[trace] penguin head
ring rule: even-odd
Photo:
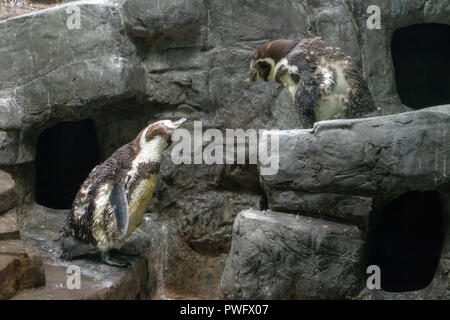
[[[161,120],[151,124],[144,129],[143,133],[142,142],[145,144],[149,143],[155,139],[159,139],[163,145],[163,150],[170,146],[172,142],[172,135],[173,131],[181,126],[186,120],[186,118],[183,118],[174,122],[170,120]]]
[[[289,48],[292,43],[292,40],[279,39],[266,43],[259,47],[252,57],[250,65],[251,72],[247,82],[252,83],[257,80],[262,80],[267,81],[276,64],[287,54],[287,48]]]

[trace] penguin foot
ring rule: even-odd
[[[86,244],[81,241],[76,239],[72,236],[61,235],[60,239],[62,252],[60,258],[68,260],[72,260],[76,257],[80,257],[95,254],[97,251],[95,247],[91,244]]]
[[[120,261],[112,259],[108,253],[102,253],[101,256],[102,261],[104,264],[116,267],[126,267],[130,265],[130,262],[126,261]]]

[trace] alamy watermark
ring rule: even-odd
[[[69,16],[66,21],[66,27],[70,30],[80,30],[81,28],[81,11],[79,7],[77,6],[69,6],[66,8],[66,12]]]
[[[367,26],[367,28],[371,30],[376,29],[381,29],[381,10],[379,6],[375,5],[369,5],[367,8],[367,14],[371,14],[368,18],[366,22]]]
[[[273,175],[277,173],[279,169],[279,140],[278,131],[274,130],[268,131],[267,130],[243,129],[225,129],[225,135],[221,130],[215,129],[208,129],[203,131],[201,121],[194,121],[194,130],[192,134],[188,129],[181,128],[174,131],[172,138],[174,145],[171,152],[171,159],[174,164],[205,164],[209,165],[216,164],[260,164],[260,171],[262,175]]]
[[[66,285],[68,290],[77,290],[81,289],[81,268],[75,265],[71,265],[69,266],[68,266],[66,271],[67,277]]]
[[[375,265],[371,265],[367,267],[366,273],[371,275],[367,278],[366,285],[366,287],[371,290],[377,290],[381,289],[381,271],[379,266]]]

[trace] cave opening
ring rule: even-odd
[[[445,235],[444,226],[446,221],[439,193],[435,191],[409,191],[396,198],[386,205],[374,224],[369,249],[368,265],[376,265],[380,268],[381,276],[381,289],[390,292],[403,292],[419,290],[428,286],[433,278],[439,262],[442,245]]]
[[[44,206],[55,209],[70,209],[73,201],[81,185],[91,171],[99,161],[99,151],[95,125],[92,119],[76,122],[61,122],[45,130],[39,137],[36,146],[35,171],[36,182],[35,185],[35,195],[37,203]]]
[[[430,23],[432,24],[418,24],[398,29],[394,33],[392,37],[391,50],[394,66],[397,89],[401,102],[407,106],[416,109],[445,104],[450,104],[450,91],[448,88],[450,81],[450,25]]]

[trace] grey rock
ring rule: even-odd
[[[363,228],[367,227],[372,207],[372,199],[368,197],[349,196],[345,195],[326,193],[313,193],[290,191],[273,190],[275,191],[268,193],[269,206],[272,210],[280,212],[286,212],[325,218],[340,221],[353,223]]]
[[[16,209],[13,209],[0,216],[0,240],[12,240],[19,239],[20,237],[20,231],[18,227],[17,220],[17,213]]]
[[[186,36],[186,33],[192,33],[206,22],[206,8],[204,2],[200,0],[167,1],[151,0],[128,0],[123,3],[123,11],[125,22],[127,29],[133,36],[150,40],[157,40],[154,38],[167,37],[176,40]]]
[[[261,196],[257,195],[244,193],[240,194],[229,191],[199,191],[196,195],[190,194],[178,188],[165,187],[165,192],[170,192],[168,197],[158,194],[153,197],[160,197],[161,200],[151,203],[151,208],[158,211],[147,216],[141,227],[144,232],[151,238],[151,248],[150,252],[151,260],[156,267],[156,272],[159,284],[156,297],[163,298],[205,298],[218,296],[218,286],[231,243],[232,226],[237,212],[249,207],[260,208]],[[171,195],[176,195],[173,199]]]
[[[252,86],[246,83],[251,55],[262,43],[279,38],[292,38],[319,35],[331,44],[340,47],[359,64],[382,115],[407,111],[397,96],[390,46],[393,30],[403,26],[425,22],[449,23],[449,5],[447,0],[419,1],[342,1],[320,0],[232,1],[204,0],[160,1],[159,11],[155,0],[78,1],[0,22],[0,161],[0,165],[13,173],[17,184],[20,225],[34,219],[34,159],[37,139],[45,129],[59,122],[94,118],[101,156],[104,160],[119,147],[133,139],[146,124],[163,118],[201,120],[205,128],[297,129],[300,123],[287,90],[280,85],[261,82]],[[166,225],[170,237],[167,264],[162,273],[148,265],[149,279],[156,282],[161,296],[193,297],[202,286],[205,297],[217,297],[219,281],[230,243],[232,222],[238,211],[249,207],[266,208],[255,165],[174,166],[166,153],[158,187],[149,209],[157,226]],[[301,178],[278,175],[281,183],[262,177],[271,202],[278,210],[364,224],[372,192],[386,188],[366,179],[374,176],[369,171],[359,176],[360,167],[345,172],[347,158],[340,165],[345,175],[336,182],[330,171],[316,166],[307,170],[291,161],[292,168],[282,168],[286,173],[301,172]],[[367,152],[369,160],[361,163],[377,170],[378,158],[391,156],[369,144],[366,151],[345,152],[350,165],[361,159],[360,152]],[[152,244],[151,255],[147,249],[147,238],[140,237],[128,245],[131,252],[148,252],[156,266],[162,265],[164,251]],[[313,165],[315,157],[328,159],[335,167],[341,146],[327,146],[335,156],[311,147],[302,161]],[[378,4],[382,11],[382,30],[367,30],[368,4]],[[81,30],[70,30],[66,28],[67,7],[76,3],[81,9]],[[298,151],[298,146],[305,146],[304,136],[315,136],[305,132],[299,140],[286,138],[286,146]],[[320,199],[337,205],[333,212],[318,208],[313,199]],[[417,176],[407,180],[417,186],[421,180],[428,187],[431,177]],[[383,138],[392,133],[397,125],[388,125],[378,129]],[[382,181],[398,192],[409,186],[395,186],[396,175],[390,183],[384,175]],[[160,228],[153,227],[154,243],[165,237]],[[421,146],[423,152],[434,152],[435,141],[431,141],[431,147]],[[336,130],[343,138],[348,130],[344,128]],[[351,213],[348,203],[360,209]],[[50,217],[43,215],[48,220],[42,224],[51,225]],[[192,132],[192,121],[185,126]],[[419,124],[425,128],[427,119]],[[415,171],[409,168],[405,174]]]
[[[17,205],[17,201],[15,187],[15,183],[10,174],[0,170],[0,215],[5,212],[11,209]]]
[[[344,225],[318,219],[308,218],[277,212],[247,210],[242,212],[237,216],[233,229],[233,242],[221,281],[221,297],[228,299],[337,299],[348,298],[358,293],[361,288],[363,269],[363,235],[356,227]]]
[[[420,290],[405,292],[388,292],[381,289],[377,290],[371,290],[365,287],[355,299],[371,300],[405,300],[409,299],[420,300],[448,300],[448,294],[450,286],[450,278],[448,277],[450,269],[450,225],[448,221],[444,227],[446,234],[443,244],[440,256],[440,260],[438,264],[431,282],[424,288]],[[450,193],[442,194],[442,198],[448,205],[450,202]],[[444,210],[443,215],[448,217],[450,214],[450,205]],[[383,278],[381,274],[381,283],[383,282]]]
[[[125,259],[132,264],[126,268],[120,268],[103,265],[95,256],[83,257],[69,261],[60,259],[61,251],[59,241],[54,241],[59,238],[60,231],[65,224],[67,213],[63,210],[54,210],[36,205],[29,209],[34,215],[28,215],[22,227],[22,237],[27,246],[34,248],[34,255],[41,258],[45,272],[46,281],[42,287],[19,291],[13,298],[19,300],[65,300],[70,299],[87,300],[103,300],[146,299],[150,297],[155,288],[155,282],[148,276],[154,273],[152,265],[148,263],[146,256],[149,247],[144,249],[147,239],[141,234],[134,234],[125,245],[126,254],[140,254],[136,256],[122,256],[121,259]],[[67,287],[67,271],[70,266],[78,267],[81,273],[80,290],[74,290]]]
[[[398,195],[409,190],[441,190],[448,188],[450,168],[446,164],[450,156],[450,150],[447,146],[448,136],[448,128],[450,124],[450,105],[445,105],[396,115],[363,119],[327,121],[317,123],[312,130],[291,130],[274,132],[278,135],[280,144],[279,171],[273,175],[260,175],[265,189],[269,194],[276,190],[291,190],[312,193],[335,193],[355,196]],[[272,200],[272,205],[276,205]]]
[[[25,138],[60,120],[83,119],[116,102],[133,99],[145,88],[145,75],[141,66],[137,63],[133,43],[120,32],[123,28],[119,11],[116,6],[105,1],[86,1],[78,4],[80,11],[80,29],[69,29],[66,24],[69,16],[66,10],[71,4],[65,4],[55,8],[0,21],[0,45],[3,49],[0,54],[0,113],[9,115],[0,121],[1,136],[0,141],[1,151],[0,164],[7,165],[32,161],[34,156],[33,151],[26,147],[29,143]]]
[[[23,241],[17,239],[3,240],[3,238],[0,242],[0,299],[2,300],[11,298],[18,292],[22,290],[41,286],[45,284],[46,278],[45,280],[44,270],[41,258],[35,254],[33,249],[28,247]]]

